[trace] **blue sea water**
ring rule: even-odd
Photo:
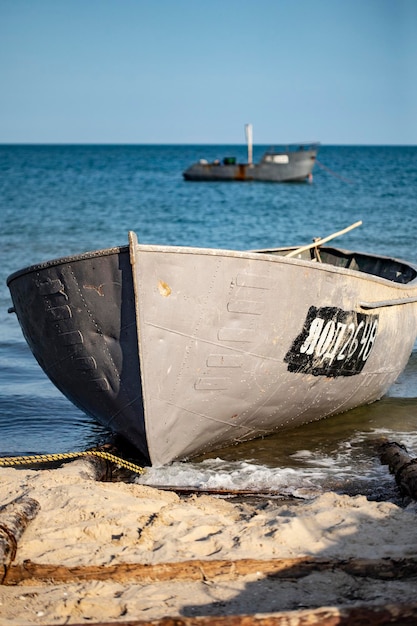
[[[39,367],[26,344],[15,315],[7,313],[11,302],[6,280],[10,273],[34,263],[81,252],[127,244],[127,232],[134,229],[140,242],[240,249],[253,249],[310,243],[314,237],[325,236],[362,219],[363,225],[337,240],[339,246],[393,256],[417,263],[417,146],[321,146],[312,184],[234,183],[195,183],[183,181],[182,170],[200,158],[213,159],[231,155],[246,160],[246,146],[128,145],[0,145],[0,456],[77,451],[105,442],[109,434],[59,393]],[[265,488],[335,486],[343,490],[371,490],[390,480],[375,457],[371,441],[380,433],[404,444],[417,455],[417,353],[415,349],[403,374],[384,399],[372,405],[280,435],[223,450],[198,462],[178,464],[150,479],[155,482],[179,481],[246,486],[254,481]],[[268,146],[254,146],[254,160],[258,160]]]

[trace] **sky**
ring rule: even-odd
[[[417,0],[156,0],[0,0],[0,143],[151,144],[245,144],[244,124],[252,123],[254,144],[271,144],[312,141],[333,145],[417,145]]]

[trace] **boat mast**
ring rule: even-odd
[[[253,133],[253,129],[252,124],[246,124],[245,127],[245,131],[247,143],[248,155],[248,164],[251,165],[253,161],[252,147]]]

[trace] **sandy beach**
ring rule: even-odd
[[[410,501],[399,507],[391,502],[372,502],[361,496],[351,497],[330,492],[320,493],[307,500],[282,501],[270,499],[239,501],[203,494],[183,495],[133,483],[97,481],[94,464],[85,459],[65,464],[58,469],[36,470],[0,468],[0,503],[3,507],[20,497],[30,497],[39,503],[39,510],[20,537],[16,553],[0,591],[0,623],[15,626],[147,621],[171,617],[191,618],[267,614],[324,607],[373,606],[416,603],[417,563],[416,531],[417,503]],[[400,574],[405,563],[407,571]]]

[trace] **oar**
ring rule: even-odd
[[[297,255],[304,251],[308,250],[312,248],[318,247],[331,240],[342,235],[359,226],[362,225],[362,220],[355,223],[344,229],[327,236],[312,243],[301,247],[296,249],[285,255],[287,257],[292,257]]]

